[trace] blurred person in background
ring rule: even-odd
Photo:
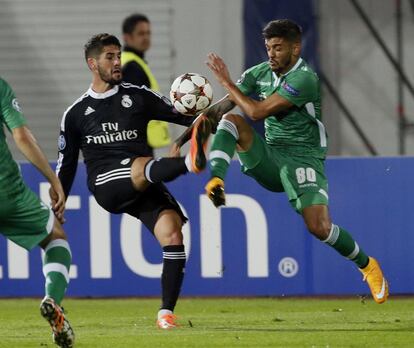
[[[253,178],[262,186],[271,192],[285,192],[293,209],[301,215],[308,229],[314,236],[334,249],[342,256],[352,261],[362,273],[370,288],[374,300],[378,303],[386,302],[388,295],[388,284],[376,259],[368,256],[348,232],[331,221],[328,206],[328,183],[325,173],[324,162],[327,151],[327,135],[321,119],[321,107],[320,84],[318,76],[301,57],[301,28],[291,20],[283,19],[269,22],[263,30],[263,34],[268,60],[246,70],[236,84],[232,81],[227,67],[223,59],[214,53],[209,54],[207,64],[219,83],[227,90],[228,96],[205,112],[212,124],[212,129],[217,128],[210,150],[209,159],[211,178],[206,186],[206,193],[216,207],[225,204],[224,180],[232,158],[237,150],[243,173]],[[258,134],[246,121],[243,116],[232,113],[223,114],[232,109],[235,105],[239,106],[252,121],[265,120],[265,139]],[[247,97],[253,93],[262,97],[259,101]],[[183,135],[180,140],[186,139]]]
[[[163,250],[163,268],[161,277],[162,303],[157,316],[157,326],[162,329],[170,329],[176,327],[176,318],[173,313],[183,282],[186,257],[183,241],[182,226],[187,220],[177,202],[163,183],[189,172],[198,172],[205,167],[207,162],[204,151],[192,149],[186,157],[162,158],[155,159],[148,155],[146,132],[148,122],[154,119],[166,121],[185,126],[191,125],[194,121],[209,127],[210,123],[205,117],[192,117],[180,114],[174,109],[169,99],[144,86],[138,86],[122,82],[121,59],[121,44],[114,35],[103,33],[93,36],[84,47],[85,60],[92,74],[92,83],[87,91],[66,110],[62,119],[59,140],[59,155],[56,171],[62,183],[65,197],[68,198],[77,169],[79,153],[82,150],[87,172],[87,185],[99,205],[109,212],[116,214],[126,213],[140,220],[157,239]],[[195,128],[204,132],[193,132],[192,144],[200,144],[204,149],[208,138],[198,139],[207,131],[202,126]]]
[[[143,85],[155,91],[159,91],[159,85],[145,59],[145,53],[151,46],[151,24],[147,16],[137,13],[131,15],[124,19],[122,26],[124,45],[123,51],[121,55],[122,71],[123,81],[129,83],[139,86]],[[153,156],[153,149],[159,148],[167,146],[172,142],[169,134],[168,123],[160,120],[151,120],[148,125],[147,130],[148,156]]]
[[[0,78],[0,233],[10,240],[29,251],[38,245],[44,250],[43,265],[43,273],[46,279],[45,284],[45,296],[40,305],[40,313],[49,323],[52,329],[54,342],[60,347],[69,348],[74,346],[74,333],[60,305],[65,294],[69,281],[69,271],[71,263],[71,252],[66,235],[61,225],[64,221],[65,198],[62,185],[50,166],[45,156],[27,125],[18,102],[12,89],[6,81]],[[28,188],[23,181],[18,165],[13,159],[7,144],[4,129],[4,125],[10,131],[19,150],[43,175],[51,185],[49,192],[52,204],[52,209],[42,202],[35,193]]]

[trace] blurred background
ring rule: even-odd
[[[9,82],[16,92],[29,123],[50,160],[56,160],[56,141],[62,113],[90,86],[90,75],[83,57],[83,46],[92,35],[101,32],[113,33],[121,39],[121,23],[130,13],[141,12],[148,16],[152,24],[152,46],[146,57],[163,93],[168,95],[170,84],[176,76],[186,72],[198,72],[210,79],[213,85],[216,101],[223,95],[223,91],[215,82],[204,63],[208,52],[213,51],[221,55],[227,63],[235,81],[247,67],[266,59],[261,30],[268,21],[277,18],[290,18],[298,22],[304,30],[304,58],[319,71],[323,84],[323,120],[329,132],[330,154],[344,156],[368,156],[374,154],[389,156],[414,153],[413,115],[414,73],[409,63],[414,55],[414,0],[352,0],[348,1],[308,0],[273,1],[269,0],[139,0],[98,1],[94,0],[0,0],[0,75]],[[173,125],[171,132],[173,137],[178,136],[183,129]],[[11,145],[16,159],[22,156]]]

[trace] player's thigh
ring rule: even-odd
[[[298,213],[302,212],[304,208],[314,205],[328,205],[328,184],[324,168],[324,161],[313,157],[285,156],[284,163],[280,173],[281,178],[285,191],[292,206]]]
[[[151,157],[137,157],[132,161],[131,170],[131,178],[133,185],[136,190],[141,191],[145,190],[149,185],[150,184],[146,178],[145,174],[145,170],[147,163],[153,158]]]
[[[50,208],[39,199],[37,195],[24,185],[23,191],[19,194],[6,202],[9,211],[7,216],[2,215],[0,218],[0,233],[17,244],[28,250],[36,246],[48,237],[53,228],[54,219],[54,215]]]
[[[121,213],[128,206],[132,204],[139,199],[141,193],[135,189],[131,178],[131,166],[133,162],[133,159],[126,159],[122,161],[115,161],[111,164],[102,168],[96,178],[92,178],[93,185],[90,188],[98,204],[111,213]]]
[[[263,187],[271,191],[280,192],[284,190],[279,175],[280,165],[277,153],[272,147],[267,144],[263,138],[254,131],[252,146],[247,151],[243,152],[238,152],[239,159],[241,163],[241,169],[243,173],[255,179]]]
[[[178,203],[163,183],[157,183],[156,184],[152,184],[141,194],[140,199],[133,204],[127,207],[124,212],[129,214],[141,220],[148,230],[154,233],[155,227],[160,218],[160,214],[164,211],[169,210],[175,211],[179,217],[179,221],[181,226],[188,220],[182,211]]]

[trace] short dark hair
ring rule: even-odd
[[[117,37],[113,35],[106,33],[102,33],[95,35],[86,43],[84,47],[85,59],[86,60],[90,57],[98,57],[102,52],[104,47],[107,46],[113,45],[117,46],[121,49],[121,45]]]
[[[150,23],[150,22],[147,16],[143,14],[137,13],[131,15],[124,19],[122,26],[122,30],[123,34],[131,34],[138,22],[145,22]]]
[[[268,23],[265,27],[262,32],[263,36],[266,40],[276,37],[284,38],[290,42],[301,42],[302,30],[300,26],[291,20],[287,19],[277,19],[279,20],[274,20]]]

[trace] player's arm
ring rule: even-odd
[[[259,101],[253,99],[243,94],[233,82],[224,87],[229,91],[230,97],[244,112],[249,118],[255,121],[263,119],[269,116],[269,115],[273,115],[291,108],[294,104],[278,94],[274,93],[266,99]]]
[[[80,148],[80,133],[77,129],[75,122],[75,117],[72,118],[71,112],[67,112],[62,121],[58,143],[58,159],[56,169],[56,173],[61,181],[65,196],[65,200],[68,197],[73,183],[77,168]]]
[[[18,148],[26,158],[28,160],[41,172],[51,185],[51,190],[52,208],[60,222],[63,222],[63,215],[65,207],[65,198],[63,189],[61,183],[50,166],[48,161],[45,156],[34,136],[27,126],[21,126],[11,130],[14,140]]]
[[[208,56],[209,62],[208,60],[207,65],[213,73],[218,81],[229,93],[229,99],[240,107],[245,112],[247,116],[253,120],[258,120],[263,119],[272,114],[278,113],[287,109],[288,109],[294,105],[289,101],[276,93],[261,101],[257,101],[243,94],[237,86],[232,80],[226,65],[222,58],[212,52]]]
[[[47,160],[29,129],[26,125],[26,122],[19,105],[13,90],[6,81],[0,78],[0,114],[2,114],[6,125],[12,134],[18,148],[29,161],[34,164],[50,183],[53,188],[54,202],[52,198],[52,207],[58,219],[63,223],[64,201],[62,188],[60,183],[56,176],[51,169]]]

